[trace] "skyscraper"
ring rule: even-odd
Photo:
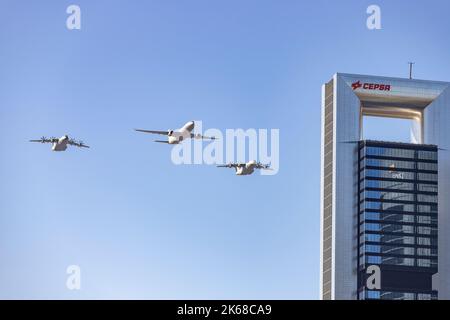
[[[332,80],[324,85],[322,91],[322,152],[321,197],[321,299],[450,299],[450,199],[447,195],[450,191],[450,83],[443,82],[345,74],[335,74]],[[391,141],[364,141],[362,126],[364,116],[374,116],[411,119],[411,143],[398,143]]]

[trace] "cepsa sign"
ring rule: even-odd
[[[374,83],[360,83],[362,82],[358,80],[357,82],[352,83],[351,87],[352,85],[353,90],[356,90],[360,88],[368,90],[388,91],[392,90],[391,89],[391,85]]]

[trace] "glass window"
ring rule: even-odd
[[[365,237],[361,239],[361,242],[379,242],[383,244],[399,245],[406,244],[414,244],[414,237],[410,236],[389,235],[379,234],[375,234],[367,233],[363,236]]]
[[[427,181],[437,181],[437,174],[429,173],[418,173],[418,177],[417,178],[418,180]]]
[[[366,298],[369,299],[380,299],[381,293],[382,292],[377,291],[373,291],[369,290],[367,291],[366,292]]]
[[[417,248],[417,255],[424,256],[437,256],[437,249],[433,248]]]
[[[437,152],[435,151],[418,151],[418,157],[419,159],[430,160],[437,160]]]
[[[418,189],[419,191],[432,192],[438,192],[438,187],[437,185],[423,184],[418,184]]]
[[[438,166],[437,163],[430,163],[418,162],[417,165],[418,169],[421,170],[425,170],[436,171],[438,170]]]
[[[382,235],[381,238],[381,242],[384,243],[400,245],[403,244],[414,244],[414,237],[410,236],[406,236]]]
[[[363,251],[371,253],[381,253],[381,247],[377,245],[365,245],[364,247],[363,245],[362,251]]]
[[[390,224],[368,223],[364,223],[363,226],[364,230],[369,231],[373,231],[403,233],[411,234],[414,233],[414,227],[411,225],[404,225]],[[426,228],[428,227],[424,227],[422,228]]]
[[[362,245],[360,249],[361,252],[364,252],[368,254],[371,253],[394,254],[399,255],[413,255],[415,254],[414,249],[413,247],[401,247],[389,245]]]
[[[382,209],[382,203],[370,201],[365,201],[364,204],[365,204],[365,208],[368,209]]]
[[[365,180],[365,187],[368,188],[377,188],[386,189],[405,190],[414,190],[414,185],[415,184],[406,182],[390,181],[371,180],[367,179],[369,180]],[[422,191],[426,191],[428,190],[424,190]]]
[[[394,171],[399,168],[404,169],[414,169],[415,167],[415,162],[411,161],[388,160],[382,159],[375,159],[369,158],[367,159],[366,160],[366,166],[370,166],[381,167],[389,168],[393,171]]]
[[[394,192],[380,191],[366,190],[364,196],[365,194],[365,198],[392,200],[411,201],[415,201],[414,196],[413,194],[405,193]]]
[[[389,211],[383,213],[379,212],[377,212],[365,211],[361,216],[361,221],[366,220],[371,220],[399,222],[411,223],[415,222],[414,215],[410,215],[393,213],[389,213]],[[431,223],[429,222],[422,222],[425,223]]]
[[[413,293],[395,292],[382,292],[381,297],[381,299],[386,300],[414,300],[415,298],[415,294]]]
[[[410,266],[414,266],[414,258],[410,258],[392,257],[383,257],[382,259],[382,263],[385,264],[393,265]]]
[[[429,213],[437,213],[437,205],[417,205],[418,212]]]
[[[437,224],[437,217],[427,216],[417,216],[417,221],[418,223],[427,224]]]
[[[414,205],[412,204],[405,204],[387,203],[382,203],[381,210],[390,211],[412,212],[414,212]]]
[[[366,147],[366,155],[385,156],[393,157],[406,158],[414,158],[414,150],[402,149],[389,148],[377,147]]]
[[[417,300],[432,300],[432,298],[433,298],[431,294],[419,293],[417,295]]]
[[[412,172],[404,172],[394,171],[384,170],[368,169],[363,171],[365,171],[365,176],[370,177],[384,178],[395,179],[404,180],[402,179],[410,180],[414,180],[416,175]],[[433,180],[425,178],[421,180],[431,181],[435,181]]]
[[[437,240],[436,238],[424,237],[418,237],[417,240],[417,244],[420,245],[437,246]]]
[[[363,212],[365,213],[361,215],[361,219],[364,220],[379,220],[381,216],[382,215],[378,212]]]
[[[381,264],[381,257],[379,256],[367,256],[366,254],[366,263],[371,264]]]
[[[386,203],[371,201],[364,201],[361,205],[360,211],[361,209],[361,211],[365,209],[371,209],[389,211],[414,212],[414,205],[412,204],[404,204],[390,203]]]
[[[384,213],[382,216],[381,220],[384,221],[406,222],[410,222],[410,223],[414,222],[414,216],[412,215],[398,214],[388,213]]]
[[[378,242],[380,242],[381,238],[381,235],[379,234],[365,234],[365,241]]]
[[[420,226],[421,227],[417,227],[417,230],[418,234],[425,235],[437,235],[437,229],[435,228]]]
[[[429,259],[418,259],[417,262],[417,266],[422,267],[431,267],[431,260]]]
[[[437,203],[438,201],[438,196],[436,195],[428,195],[418,194],[417,200],[420,202],[432,202]]]
[[[376,223],[365,223],[364,226],[365,230],[372,231],[380,231],[381,229],[381,225]]]
[[[382,224],[381,226],[381,230],[384,232],[406,233],[410,234],[414,233],[414,227],[410,225],[405,225],[387,224]]]
[[[414,250],[415,251],[413,247],[401,247],[387,246],[383,246],[382,249],[382,253],[390,254],[407,255],[413,255],[415,254]]]

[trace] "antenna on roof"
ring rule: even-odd
[[[412,79],[412,73],[413,65],[416,63],[412,62],[408,62],[409,66],[409,79]]]

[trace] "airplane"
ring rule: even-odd
[[[48,143],[52,143],[52,151],[64,151],[66,150],[68,145],[77,146],[75,147],[90,148],[81,141],[75,141],[75,140],[68,137],[68,135],[65,135],[60,138],[50,137],[52,138],[41,137],[41,139],[37,140],[30,140],[30,142]]]
[[[236,174],[237,175],[251,175],[254,171],[255,169],[272,170],[269,165],[262,164],[253,160],[246,163],[231,163],[224,165],[219,165],[216,167],[231,168],[235,168]]]
[[[215,140],[215,137],[211,137],[203,136],[200,134],[196,134],[192,133],[193,129],[194,129],[195,125],[194,121],[190,121],[185,124],[182,128],[173,130],[162,131],[148,130],[138,129],[134,129],[135,131],[154,134],[165,135],[168,137],[167,140],[153,140],[159,143],[174,144],[178,144],[185,140],[190,138],[193,139],[206,139]]]

